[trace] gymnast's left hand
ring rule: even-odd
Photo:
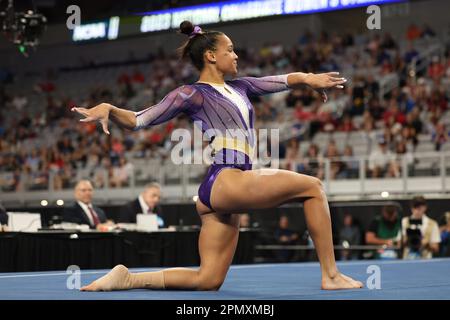
[[[321,96],[323,102],[326,102],[328,98],[327,97],[325,89],[329,89],[334,88],[342,89],[344,88],[343,84],[348,80],[342,77],[339,77],[339,72],[329,72],[327,73],[316,74],[310,73],[305,78],[305,83],[318,92]]]
[[[110,133],[108,129],[108,125],[109,115],[112,107],[113,106],[107,103],[102,103],[89,109],[78,107],[74,107],[70,110],[73,112],[77,112],[86,117],[80,120],[80,122],[88,122],[99,121],[102,126],[104,132],[109,135]]]

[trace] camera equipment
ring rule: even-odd
[[[3,10],[0,6],[0,30],[6,37],[10,41],[19,46],[20,51],[25,54],[27,47],[36,47],[39,43],[39,39],[42,35],[46,27],[47,20],[46,17],[32,10],[29,10],[25,12],[15,12],[13,2],[13,0],[7,0],[7,5]],[[4,2],[0,0],[0,5]]]
[[[409,224],[409,226],[406,231],[407,235],[407,246],[410,250],[415,252],[419,252],[421,247],[422,237],[421,229],[422,221],[421,219],[410,219]]]

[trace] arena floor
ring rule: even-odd
[[[354,290],[330,291],[320,290],[320,269],[318,263],[266,264],[260,264],[232,266],[227,278],[219,292],[165,291],[153,291],[141,289],[125,291],[105,292],[81,292],[75,289],[71,290],[67,288],[68,275],[63,271],[23,273],[0,273],[0,300],[166,300],[325,300],[357,299],[370,300],[377,300],[382,299],[391,300],[450,299],[450,259],[434,259],[418,261],[366,261],[344,262],[339,263],[339,267],[342,272],[362,281],[365,285],[364,289]],[[367,272],[370,265],[378,265],[381,276],[381,289],[370,289],[366,287],[367,280],[372,274]],[[83,270],[81,274],[81,285],[85,285],[106,273],[109,270]],[[132,271],[145,271],[142,269],[132,269]]]

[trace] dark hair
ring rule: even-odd
[[[387,205],[383,207],[383,210],[386,214],[391,215],[397,212],[398,210],[398,208],[394,205]]]
[[[204,68],[204,63],[203,56],[205,51],[210,50],[215,51],[218,37],[224,33],[217,31],[202,30],[202,34],[197,34],[186,41],[182,46],[177,49],[177,51],[181,58],[189,57],[193,65],[200,71]],[[189,21],[183,21],[180,25],[179,33],[185,34],[190,36],[194,29],[194,25]]]
[[[417,208],[421,206],[426,206],[426,201],[424,197],[422,196],[416,196],[412,199],[411,203],[411,207],[413,208]]]

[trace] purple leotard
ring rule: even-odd
[[[134,130],[166,122],[181,113],[186,114],[192,120],[201,125],[201,130],[207,134],[211,143],[220,133],[224,138],[229,130],[238,129],[247,133],[238,139],[252,148],[257,144],[253,133],[254,121],[254,110],[249,97],[273,93],[289,89],[286,75],[270,76],[260,78],[248,77],[238,78],[225,83],[237,92],[244,101],[249,113],[249,121],[248,126],[236,104],[209,84],[200,82],[190,85],[185,85],[175,89],[165,96],[160,103],[135,113],[137,122]],[[237,168],[243,170],[252,170],[251,159],[246,153],[228,148],[221,148],[214,153],[214,160],[199,188],[199,197],[202,202],[213,210],[210,201],[211,190],[215,179],[221,170],[227,168]],[[212,130],[215,134],[209,135]]]

